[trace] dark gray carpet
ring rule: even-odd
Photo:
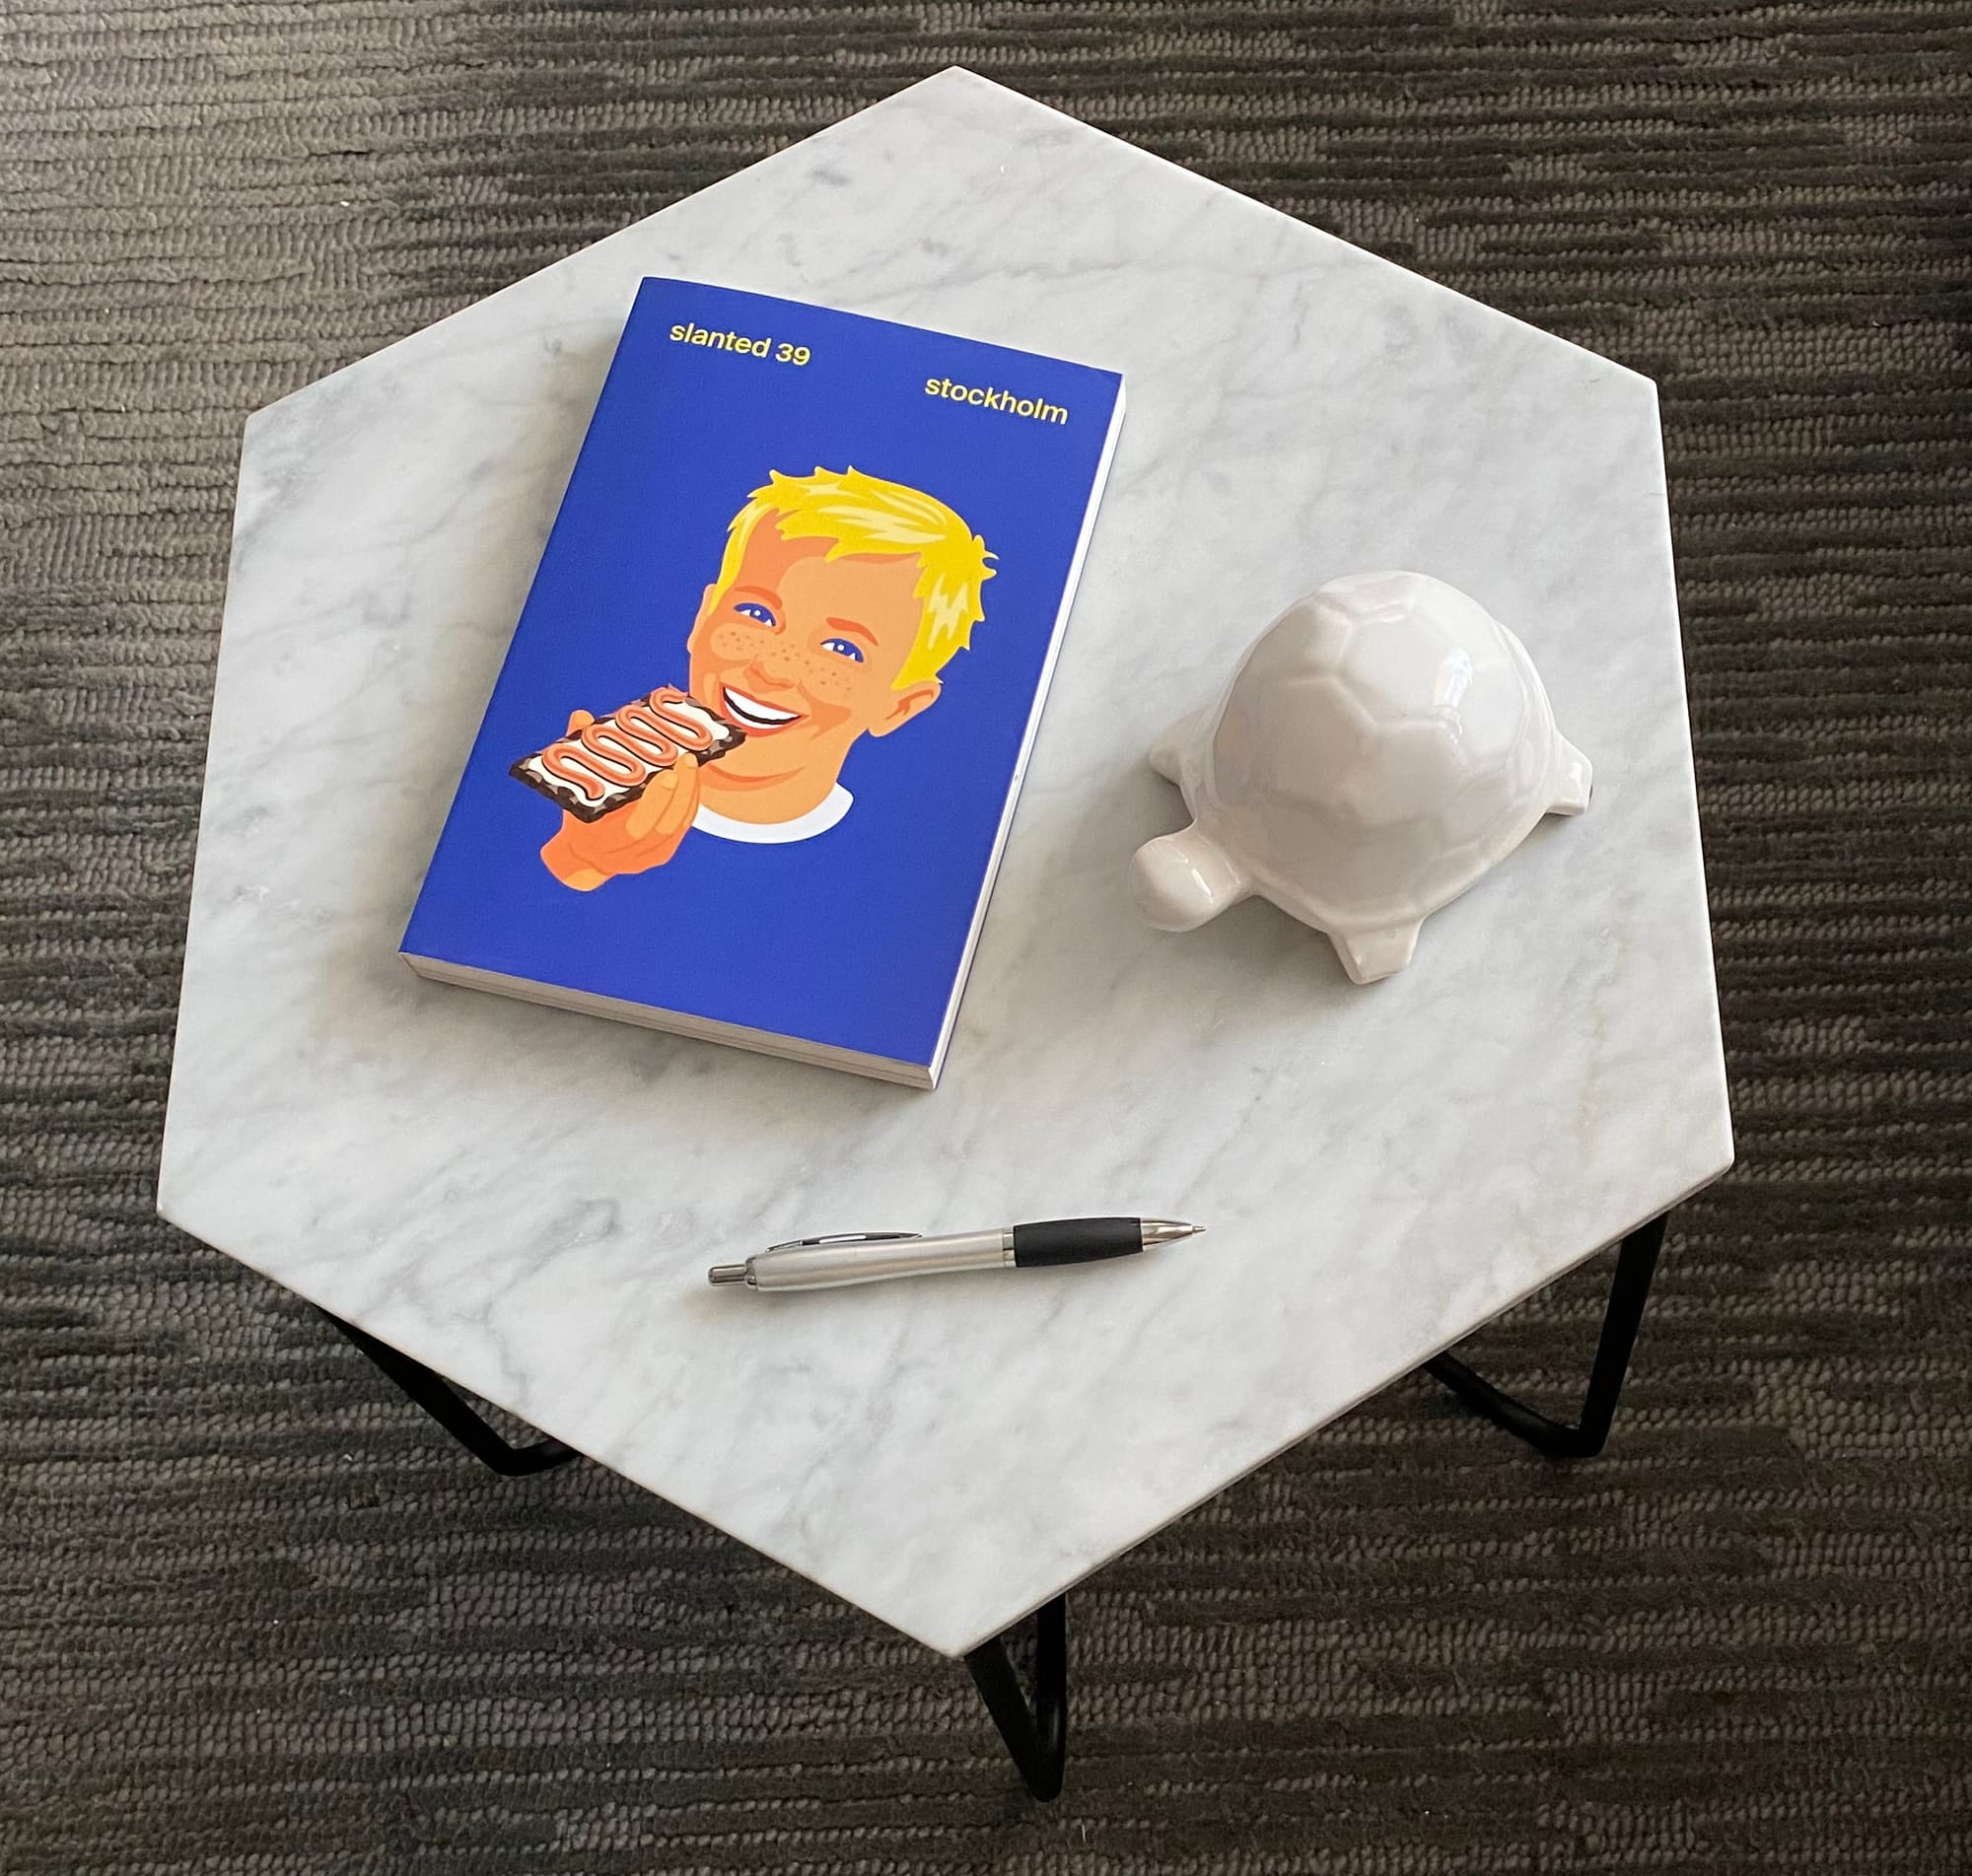
[[[9,1876],[993,1869],[1038,1872],[1937,1872],[1972,1868],[1972,1412],[1967,1395],[1972,1110],[1967,596],[1972,5],[1413,1],[1396,4],[730,7],[12,0],[0,13],[0,577],[6,751],[0,787],[0,1866]],[[1662,380],[1740,1169],[1679,1217],[1613,1451],[1574,1471],[1546,1467],[1419,1383],[1398,1388],[1116,1564],[1074,1599],[1077,1714],[1070,1792],[1050,1811],[1021,1803],[962,1673],[592,1466],[513,1485],[476,1470],[294,1301],[154,1221],[151,1205],[241,420],[259,404],[953,59],[962,61]],[[1601,1272],[1574,1278],[1482,1338],[1486,1364],[1556,1399],[1586,1362]]]

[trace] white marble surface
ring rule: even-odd
[[[247,429],[159,1205],[167,1217],[945,1652],[959,1653],[1720,1171],[1730,1158],[1655,392],[1650,382],[957,70],[902,94],[254,415]],[[678,274],[925,323],[1124,370],[1131,412],[943,1084],[929,1095],[417,980],[394,948],[635,285],[643,273]],[[1257,900],[1183,938],[1148,930],[1128,904],[1130,854],[1184,813],[1143,754],[1289,598],[1348,570],[1393,566],[1434,573],[1472,592],[1525,640],[1597,782],[1585,819],[1544,825],[1494,875],[1431,920],[1411,969],[1372,990],[1350,986],[1322,938]],[[1202,1219],[1210,1236],[1132,1263],[776,1298],[708,1290],[703,1271],[787,1234],[866,1225],[941,1229],[1113,1210]]]

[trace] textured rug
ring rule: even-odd
[[[1972,4],[1447,0],[1200,6],[473,6],[451,0],[11,2],[0,14],[0,1868],[9,1876],[548,1876],[662,1870],[1154,1872],[1962,1872],[1972,1865],[1972,651],[1968,651]],[[1052,1809],[1023,1802],[963,1673],[594,1466],[510,1485],[474,1467],[294,1300],[159,1223],[151,1211],[240,427],[246,411],[948,62],[959,61],[1658,378],[1664,390],[1701,789],[1741,1166],[1678,1217],[1612,1451],[1573,1470],[1543,1464],[1420,1383],[1400,1386],[1119,1562],[1074,1597],[1075,1735],[1069,1793]],[[1486,1366],[1558,1401],[1583,1374],[1605,1289],[1604,1270],[1573,1277],[1480,1339]]]

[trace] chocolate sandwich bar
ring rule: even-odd
[[[639,799],[657,775],[673,767],[683,753],[693,753],[701,763],[718,759],[745,739],[741,730],[688,694],[665,686],[514,762],[509,774],[541,792],[583,822],[593,821]]]

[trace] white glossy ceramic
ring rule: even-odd
[[[1150,923],[1173,932],[1194,929],[1247,896],[1262,896],[1329,937],[1350,978],[1362,985],[1389,975],[1410,963],[1424,918],[1464,891],[1518,845],[1546,813],[1580,814],[1590,798],[1590,763],[1557,730],[1545,688],[1521,642],[1467,593],[1422,573],[1351,574],[1291,604],[1245,654],[1218,704],[1180,720],[1153,746],[1151,765],[1181,789],[1194,823],[1138,849],[1132,870],[1135,899]]]

